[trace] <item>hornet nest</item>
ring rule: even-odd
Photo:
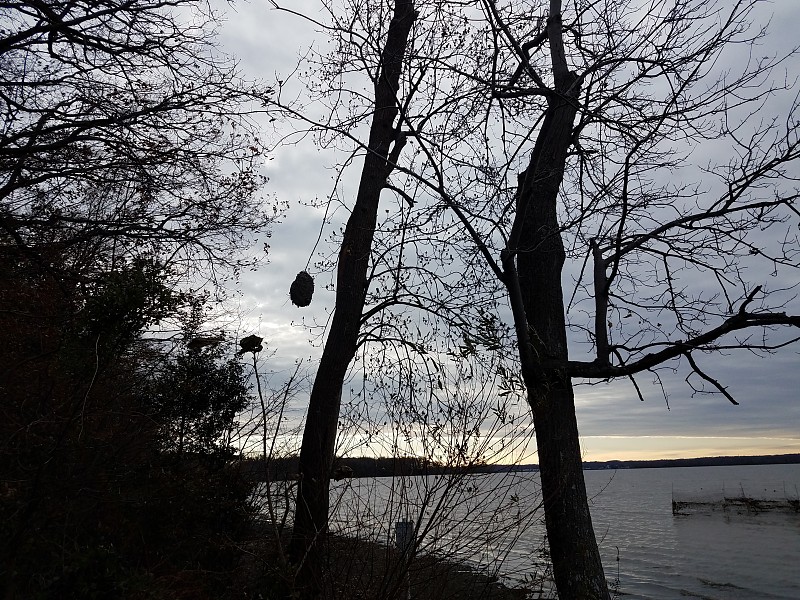
[[[311,275],[305,271],[301,271],[297,275],[290,288],[290,296],[292,303],[299,307],[307,307],[311,302],[314,289],[314,281]]]

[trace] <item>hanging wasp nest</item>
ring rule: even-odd
[[[312,277],[307,271],[300,271],[297,275],[290,288],[290,296],[292,303],[299,307],[304,307],[309,305],[311,301],[314,289],[314,282]]]

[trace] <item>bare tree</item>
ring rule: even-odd
[[[272,218],[253,199],[263,180],[259,167],[263,147],[248,111],[261,110],[270,90],[243,82],[233,63],[213,47],[214,16],[208,7],[194,1],[100,2],[30,2],[22,0],[4,4],[0,12],[4,25],[0,38],[0,107],[4,115],[0,143],[0,225],[4,244],[13,244],[31,257],[40,244],[58,242],[63,249],[104,247],[111,255],[150,255],[187,272],[200,267],[234,266],[251,242],[245,234],[265,228]]]
[[[387,27],[389,13],[381,7],[376,13],[364,15],[379,31],[371,32],[373,41],[380,40],[379,58],[370,72],[374,89],[374,111],[371,117],[369,140],[357,196],[344,233],[339,255],[335,309],[312,389],[300,454],[300,477],[293,533],[289,551],[295,562],[300,565],[299,579],[311,592],[320,585],[319,537],[326,532],[329,506],[329,486],[334,455],[342,388],[348,368],[357,348],[362,312],[364,306],[368,269],[380,195],[404,142],[395,122],[398,112],[397,90],[409,33],[416,17],[412,0],[397,0]]]
[[[489,472],[485,460],[501,456],[505,465],[518,464],[530,459],[532,428],[523,426],[528,419],[525,402],[515,397],[497,398],[495,392],[503,379],[502,356],[493,350],[478,348],[464,356],[434,349],[416,360],[397,360],[390,342],[384,341],[385,354],[361,346],[355,362],[366,373],[344,389],[329,495],[329,512],[325,535],[318,542],[322,563],[316,592],[321,599],[358,594],[370,598],[402,598],[411,584],[413,597],[463,598],[480,596],[481,589],[501,589],[497,581],[513,582],[530,574],[530,562],[507,559],[519,538],[535,540],[543,530],[539,480],[534,472]],[[297,483],[283,473],[276,478],[268,475],[254,497],[264,521],[263,537],[269,550],[253,557],[264,575],[266,590],[303,588],[296,580],[297,564],[287,563],[282,542],[288,527],[287,512],[293,508]],[[293,435],[271,417],[267,452],[276,438],[283,444]],[[396,523],[408,528],[407,546],[396,547]],[[476,569],[476,577],[460,576],[456,570]],[[423,359],[436,375],[432,386]],[[376,477],[378,465],[387,477]]]
[[[336,46],[331,55],[319,58],[310,87],[312,94],[331,102],[329,119],[315,123],[307,113],[292,106],[282,106],[287,113],[300,120],[328,145],[344,140],[354,147],[353,154],[341,168],[347,167],[357,153],[365,154],[357,195],[340,242],[336,270],[336,303],[311,395],[301,450],[296,513],[289,553],[298,569],[296,581],[308,594],[318,593],[323,585],[321,546],[327,533],[331,499],[329,486],[334,464],[337,435],[343,421],[360,434],[357,447],[379,449],[395,457],[400,450],[396,444],[380,445],[381,431],[388,423],[407,425],[406,438],[431,441],[450,433],[438,446],[447,456],[426,455],[427,460],[444,459],[444,463],[462,469],[489,453],[456,441],[462,437],[470,438],[480,429],[473,418],[464,432],[452,431],[456,422],[444,423],[436,415],[436,384],[441,391],[448,373],[434,374],[451,345],[435,351],[437,320],[463,325],[449,333],[457,338],[469,327],[467,313],[476,309],[467,285],[429,278],[426,265],[431,260],[418,254],[408,263],[403,256],[409,247],[428,244],[432,233],[415,230],[408,222],[413,201],[390,181],[406,143],[405,112],[415,93],[414,74],[402,71],[417,46],[433,47],[439,37],[413,29],[417,15],[411,2],[396,2],[390,21],[387,9],[379,3],[357,4],[341,16],[328,6],[333,25],[316,24],[332,35]],[[382,386],[382,393],[368,394],[374,399],[383,394],[383,427],[356,410],[357,420],[349,409],[359,396],[366,402],[366,388],[385,377],[389,363],[407,364],[400,382]],[[348,399],[345,414],[341,414],[342,388],[358,349],[364,353],[358,359],[365,372],[362,382],[365,388]],[[399,209],[378,219],[379,199],[387,190],[397,199]],[[367,78],[374,88],[374,99],[368,98],[347,78],[353,74]],[[431,317],[420,330],[402,309],[429,310]],[[359,142],[357,128],[363,119],[371,122],[368,142]],[[413,398],[397,399],[416,392],[426,401],[423,411],[416,407]],[[409,375],[416,367],[425,374],[420,381]],[[347,443],[340,439],[340,454],[348,454]],[[474,345],[461,358],[475,353]],[[463,282],[464,276],[456,273],[456,282]],[[502,452],[495,446],[489,454]],[[432,352],[430,363],[424,356]]]
[[[682,369],[693,392],[718,392],[734,403],[733,394],[702,364],[701,355],[728,349],[768,354],[797,341],[790,331],[800,325],[792,283],[771,285],[765,272],[796,278],[800,245],[796,233],[798,126],[795,82],[779,72],[794,51],[765,57],[758,47],[767,31],[753,24],[758,1],[742,0],[730,6],[714,0],[638,2],[553,1],[532,7],[518,2],[419,3],[415,34],[402,71],[405,94],[397,101],[400,131],[414,150],[389,158],[391,177],[382,184],[399,198],[393,216],[398,236],[373,253],[369,295],[379,327],[365,328],[374,339],[404,332],[391,317],[398,306],[420,309],[426,316],[446,314],[468,289],[477,305],[491,307],[504,296],[496,310],[514,326],[518,366],[535,424],[550,549],[558,593],[565,598],[607,598],[609,594],[592,527],[583,479],[573,383],[628,378],[641,398],[636,374],[649,372],[660,378],[661,368]],[[725,158],[692,169],[686,158],[702,150]],[[325,129],[354,140],[355,115],[349,126]],[[459,323],[468,337],[477,327],[468,311]],[[778,102],[781,117],[765,118],[761,110]],[[564,284],[570,275],[576,283],[566,294]],[[340,253],[339,288],[345,283]],[[466,278],[453,279],[454,265]]]
[[[504,286],[516,332],[520,364],[536,430],[548,533],[556,583],[562,598],[608,597],[585,494],[573,394],[572,378],[605,379],[629,376],[638,390],[633,376],[683,358],[694,391],[717,391],[733,402],[732,394],[698,363],[697,355],[729,348],[769,353],[798,339],[773,331],[778,326],[798,327],[800,320],[784,311],[793,301],[792,292],[761,282],[759,273],[796,271],[799,248],[795,233],[797,186],[790,167],[798,157],[796,89],[777,72],[786,56],[761,57],[756,48],[766,32],[751,25],[756,2],[739,2],[728,8],[713,2],[591,3],[552,1],[536,14],[516,3],[481,2],[464,8],[464,23],[476,22],[474,11],[482,10],[482,32],[459,31],[485,52],[454,52],[440,64],[438,77],[418,86],[420,97],[448,97],[418,121],[407,122],[424,158],[404,171],[456,216],[470,242],[462,251],[463,263],[474,266],[476,254],[484,258],[488,274]],[[728,150],[726,162],[703,166],[703,185],[676,184],[676,174],[693,176],[681,163],[696,145]],[[568,259],[594,267],[571,269],[578,281],[567,306],[580,306],[590,322],[566,321],[562,280]],[[595,352],[585,360],[568,359],[568,326],[587,333]],[[781,118],[758,120],[759,108],[788,91],[788,103]],[[740,71],[718,70],[716,65],[733,53],[742,60]],[[467,131],[463,123],[482,114],[481,124]],[[763,260],[760,272],[747,270]],[[745,329],[758,334],[731,336]]]
[[[582,476],[571,379],[631,376],[682,356],[693,375],[734,401],[727,389],[698,365],[694,356],[728,346],[746,349],[768,349],[765,337],[772,325],[799,326],[800,320],[780,310],[789,296],[747,278],[745,268],[755,255],[765,258],[777,268],[797,268],[797,238],[788,234],[797,189],[785,178],[787,166],[798,158],[795,103],[779,128],[749,119],[784,82],[773,83],[772,69],[781,58],[752,59],[739,73],[714,73],[713,65],[730,46],[743,45],[752,50],[764,30],[751,31],[748,21],[756,3],[742,1],[727,9],[710,2],[663,2],[648,6],[588,3],[562,15],[561,2],[552,2],[539,30],[528,33],[510,26],[513,12],[485,2],[487,15],[507,50],[519,59],[519,67],[492,91],[500,103],[540,97],[541,121],[527,168],[519,174],[512,207],[513,220],[499,260],[517,331],[521,370],[528,390],[536,430],[551,553],[557,586],[562,597],[608,597],[594,543]],[[595,302],[590,338],[596,352],[591,360],[569,361],[561,281],[567,252],[594,265],[585,288],[579,275],[577,293]],[[707,140],[726,141],[734,155],[726,166],[710,165],[705,170],[722,181],[719,193],[673,184],[656,172],[677,172],[686,147]],[[757,327],[758,341],[740,337],[725,343],[727,333]],[[692,271],[711,275],[719,291],[692,282]],[[630,318],[632,327],[614,326]]]

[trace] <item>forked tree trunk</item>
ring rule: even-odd
[[[552,362],[566,362],[568,357],[561,275],[564,259],[564,252],[555,214],[555,207],[558,191],[550,189],[547,180],[556,175],[545,168],[546,161],[540,161],[531,178],[536,182],[528,188],[530,202],[517,256],[520,289],[532,352],[522,359],[529,363],[522,367],[527,373],[529,400],[532,410],[537,442],[546,524],[555,579],[560,598],[580,600],[587,599],[607,599],[609,594],[589,512],[584,479],[572,384],[570,378],[557,370],[542,366]],[[559,133],[568,141],[574,108],[564,106],[554,111],[554,119],[562,121]]]
[[[294,565],[298,567],[296,582],[304,597],[315,597],[320,589],[322,572],[321,544],[327,531],[329,504],[329,488],[336,439],[342,388],[348,367],[355,353],[367,286],[367,275],[380,195],[392,170],[389,151],[393,143],[391,158],[395,161],[403,143],[395,123],[398,112],[397,94],[401,70],[411,27],[416,17],[412,0],[397,0],[381,58],[381,68],[375,84],[375,110],[371,125],[368,146],[355,203],[345,229],[339,255],[335,309],[312,389],[299,458],[300,477],[293,532],[289,547],[289,555]]]
[[[567,70],[561,42],[560,2],[553,0],[548,25],[556,93],[548,96],[548,108],[527,169],[520,175],[517,193],[517,213],[503,261],[519,342],[521,363],[536,431],[546,524],[555,581],[560,598],[565,600],[608,599],[609,594],[589,511],[584,479],[571,379],[549,364],[567,362],[568,354],[561,277],[565,256],[557,215],[557,203],[578,104],[579,81],[577,76]]]

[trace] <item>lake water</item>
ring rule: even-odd
[[[589,471],[585,472],[594,524],[609,581],[617,579],[621,598],[650,599],[700,598],[711,600],[800,599],[800,514],[785,512],[742,513],[704,510],[688,516],[672,515],[672,499],[704,497],[711,499],[744,494],[758,498],[797,498],[800,484],[800,465],[770,465]],[[535,473],[472,475],[455,479],[430,477],[354,479],[335,485],[333,528],[349,535],[364,536],[367,530],[373,539],[393,542],[396,521],[414,521],[420,550],[468,560],[478,567],[497,574],[510,583],[536,575],[545,575],[546,561],[542,554],[543,529],[538,477]]]
[[[671,498],[714,497],[739,496],[742,492],[754,498],[797,498],[800,484],[800,465],[765,465],[760,466],[739,466],[620,470],[611,475],[602,471],[586,471],[587,486],[593,494],[592,515],[608,578],[616,577],[616,560],[618,547],[620,589],[628,598],[659,599],[689,598],[718,599],[800,599],[800,514],[783,512],[731,513],[704,511],[686,516],[672,516]]]

